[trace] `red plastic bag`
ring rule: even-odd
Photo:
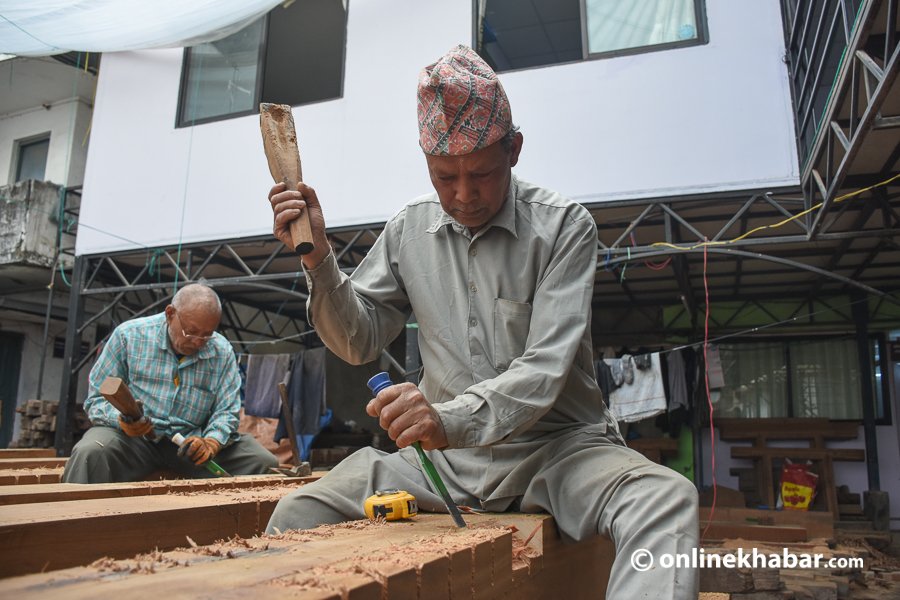
[[[785,510],[808,510],[814,499],[816,494],[818,475],[809,469],[811,463],[801,464],[792,463],[789,459],[785,459],[782,471],[780,485],[780,502]]]

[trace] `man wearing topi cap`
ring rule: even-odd
[[[320,337],[333,352],[353,365],[371,362],[403,330],[410,313],[416,314],[424,373],[419,384],[401,383],[381,392],[366,407],[402,450],[390,455],[368,447],[347,458],[320,481],[300,488],[280,501],[267,528],[272,532],[363,518],[364,499],[379,489],[401,488],[416,496],[420,510],[446,511],[440,498],[431,491],[410,445],[418,440],[431,457],[456,503],[490,511],[550,512],[566,538],[580,540],[599,533],[613,539],[617,552],[607,598],[696,598],[697,574],[691,569],[653,569],[642,573],[631,567],[631,555],[642,548],[658,559],[663,554],[690,553],[698,544],[697,492],[687,479],[625,447],[617,426],[605,406],[592,369],[590,315],[598,239],[594,220],[583,206],[512,176],[524,139],[513,124],[509,102],[495,72],[471,49],[461,44],[421,72],[418,87],[419,140],[435,192],[413,200],[385,225],[383,233],[350,278],[340,271],[326,238],[324,216],[314,190],[301,182],[295,192],[277,184],[270,192],[275,236],[292,248],[288,223],[308,209],[316,250],[301,257],[310,288],[309,315]]]

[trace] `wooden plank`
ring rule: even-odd
[[[552,520],[546,515],[467,515],[470,526],[462,531],[451,527],[447,515],[420,514],[413,522],[377,523],[356,522],[312,530],[227,542],[210,546],[146,555],[123,561],[103,560],[94,565],[0,580],[0,596],[21,599],[53,597],[94,600],[98,597],[214,597],[218,599],[260,597],[337,598],[355,600],[403,600],[471,597],[476,579],[497,597],[531,599],[559,597],[562,589],[566,597],[603,598],[613,554],[609,542],[598,537],[575,544],[562,544]],[[539,527],[532,541],[557,556],[545,557],[555,568],[538,570],[512,583],[512,546],[524,546],[524,530],[533,530]],[[460,559],[486,544],[490,551],[487,560],[477,563]],[[509,530],[514,522],[518,531]]]
[[[713,516],[716,522],[752,525],[771,525],[801,527],[805,529],[809,538],[833,538],[834,532],[833,516],[830,512],[812,511],[786,511],[764,510],[744,508],[720,507],[716,506]],[[700,507],[700,520],[705,522],[709,520],[710,511],[709,507]]]
[[[855,421],[833,421],[826,419],[791,418],[747,419],[721,418],[716,420],[715,425],[721,439],[728,441],[768,439],[769,440],[813,440],[817,438],[837,440],[853,440],[858,438],[860,423]]]
[[[626,446],[639,452],[652,461],[662,465],[662,459],[667,456],[678,454],[678,440],[671,438],[664,438],[639,438],[631,440],[626,440]]]
[[[62,467],[56,468],[18,469],[0,469],[0,486],[60,483],[63,471]]]
[[[761,448],[750,446],[731,446],[731,458],[768,459],[789,458],[803,460],[824,460],[828,457],[832,460],[851,461],[861,462],[865,460],[865,450],[844,448],[836,449],[814,448],[789,448],[769,447]]]
[[[705,539],[715,539],[738,538],[749,540],[783,543],[800,542],[807,541],[808,537],[807,530],[802,527],[755,525],[749,525],[732,523],[714,522],[707,527],[707,522],[700,521],[700,530],[705,532]]]
[[[0,459],[27,458],[56,458],[56,451],[52,448],[12,448],[10,449],[0,449]]]
[[[254,489],[251,494],[241,490],[210,492],[191,495],[154,495],[135,498],[113,498],[16,505],[5,507],[0,516],[0,577],[63,568],[84,564],[105,556],[125,557],[155,549],[167,550],[185,545],[187,535],[200,545],[236,535],[250,537],[263,531],[278,500],[292,490],[294,485]]]
[[[320,472],[307,477],[297,478],[274,475],[240,476],[231,478],[166,480],[96,484],[69,484],[65,483],[6,486],[0,487],[0,506],[46,502],[56,502],[108,498],[117,498],[174,493],[200,492],[217,490],[240,489],[277,485],[292,485],[312,482],[320,478],[323,473]]]
[[[68,459],[64,457],[62,458],[6,458],[0,459],[0,470],[11,469],[42,468],[49,468],[64,467]]]

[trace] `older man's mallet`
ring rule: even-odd
[[[290,106],[282,104],[260,103],[260,125],[264,148],[271,174],[276,183],[285,183],[288,190],[296,190],[298,183],[302,181],[302,172],[295,128]],[[290,223],[290,228],[293,245],[296,252],[301,255],[311,252],[314,248],[308,213],[305,209],[299,217]]]

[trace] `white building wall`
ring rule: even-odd
[[[17,156],[18,142],[40,137],[49,133],[50,141],[44,180],[71,187],[82,185],[87,152],[87,133],[90,122],[91,108],[81,100],[73,98],[48,104],[48,108],[40,106],[15,113],[0,115],[0,186],[14,183]]]
[[[778,187],[799,182],[779,4],[777,0],[746,2],[706,0],[710,43],[700,46],[500,74],[526,143],[516,173],[588,204],[611,199]],[[264,234],[271,230],[271,214],[265,198],[271,184],[255,115],[175,130],[182,50],[166,50],[105,54],[99,79],[81,216],[77,253],[86,254],[147,246]],[[305,179],[317,189],[330,226],[383,222],[414,196],[431,190],[417,142],[415,87],[419,70],[458,43],[472,43],[472,2],[428,3],[411,0],[355,0],[349,4],[344,98],[294,108]]]

